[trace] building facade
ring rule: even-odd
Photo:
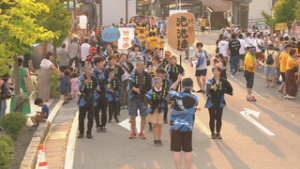
[[[232,17],[230,23],[245,29],[248,27],[248,23],[249,9],[249,5],[251,4],[252,0],[224,0],[224,1],[229,3],[230,5],[230,9],[232,12]],[[268,1],[266,0],[260,0],[263,1]]]

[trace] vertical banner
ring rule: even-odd
[[[121,49],[126,49],[130,47],[131,47],[131,40],[134,39],[134,28],[119,28],[119,29],[121,36],[118,41],[118,48]]]
[[[193,44],[195,40],[195,19],[194,14],[190,13],[176,13],[178,14],[173,14],[168,20],[168,26],[167,24],[168,32],[168,41],[169,45],[179,51],[183,51],[184,50]]]

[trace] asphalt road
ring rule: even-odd
[[[232,77],[228,73],[228,78],[234,89],[234,96],[225,96],[227,105],[223,113],[223,120],[221,132],[223,140],[211,140],[208,122],[209,121],[208,110],[203,107],[207,98],[202,94],[197,94],[202,111],[196,113],[195,126],[193,132],[193,152],[192,169],[266,169],[281,169],[286,168],[295,169],[299,168],[300,150],[300,112],[299,114],[300,106],[299,97],[293,101],[283,99],[275,92],[277,88],[265,88],[262,74],[262,70],[258,70],[255,79],[254,89],[257,93],[257,102],[246,102],[246,96],[245,81],[241,72]],[[147,138],[145,141],[138,138],[131,140],[127,138],[131,132],[114,122],[107,125],[108,133],[97,133],[94,126],[93,131],[94,139],[78,139],[76,143],[73,169],[171,169],[175,168],[173,160],[173,154],[170,150],[169,125],[163,124],[162,140],[165,146],[157,147],[153,145],[152,133],[145,131]],[[190,67],[187,60],[183,60],[183,65],[186,71],[186,76],[193,78],[196,90],[199,90],[194,77],[195,70]],[[122,121],[128,119],[128,110],[122,110],[119,119]],[[215,46],[206,45],[205,48],[213,53]],[[199,35],[208,37],[198,37],[195,39],[212,39],[211,35]],[[211,67],[208,68],[208,78],[212,78]],[[190,54],[195,52],[195,47],[192,47]],[[179,53],[169,49],[177,54]]]

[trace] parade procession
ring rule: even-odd
[[[1,0],[0,5],[0,123],[0,169],[74,169],[272,169],[299,168],[300,151],[300,100],[297,94],[300,90],[300,2],[295,0],[276,0],[263,2],[256,0],[167,0],[52,0]]]

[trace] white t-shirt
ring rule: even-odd
[[[91,45],[90,45],[87,43],[83,43],[81,46],[81,61],[85,61],[87,57],[89,54],[89,50]]]
[[[124,74],[122,76],[122,81],[127,80],[128,80],[130,75],[124,67],[122,66],[123,71],[124,69]],[[125,62],[123,62],[123,64],[126,68],[127,67],[127,63]]]
[[[244,55],[246,53],[245,49],[247,46],[246,41],[243,39],[238,39],[241,45],[240,50],[239,48],[239,53],[240,55]]]
[[[50,60],[46,59],[43,59],[41,62],[40,67],[44,69],[49,69],[49,67],[53,64]]]
[[[256,52],[259,53],[261,52],[261,49],[258,48],[258,44],[260,44],[262,47],[264,43],[264,41],[260,39],[258,39],[257,38],[253,40],[252,45],[256,47]]]
[[[229,57],[228,54],[228,50],[229,42],[224,40],[223,40],[219,42],[218,46],[220,53],[222,53],[224,57]]]
[[[196,52],[192,55],[192,59],[194,60],[198,60],[198,58],[203,57],[204,61],[203,59],[203,64],[199,64],[201,65],[195,69],[199,70],[203,70],[207,69],[207,61],[206,57],[210,57],[211,53],[207,52],[209,51],[203,50],[200,52]]]
[[[252,41],[251,37],[247,37],[246,40],[246,41],[247,46],[245,47],[250,47],[252,43]]]

